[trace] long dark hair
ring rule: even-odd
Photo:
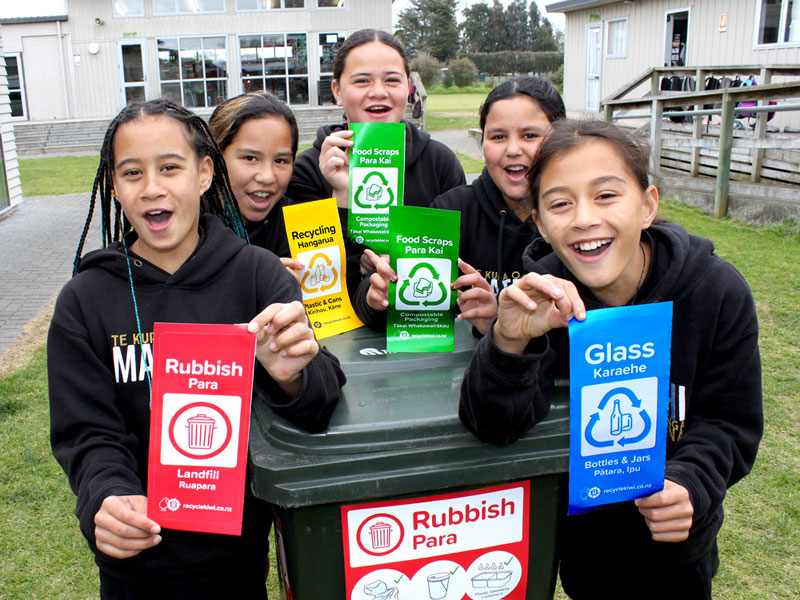
[[[491,106],[499,100],[522,96],[528,96],[537,103],[550,122],[566,118],[566,110],[562,99],[559,93],[553,85],[545,79],[531,76],[519,76],[501,83],[490,92],[481,107],[479,114],[481,131],[485,130],[485,125]]]
[[[533,198],[534,208],[538,208],[541,179],[542,172],[551,162],[558,159],[571,150],[593,140],[602,140],[611,145],[618,153],[643,192],[649,187],[651,179],[649,165],[650,148],[646,141],[631,134],[608,122],[596,120],[563,120],[553,121],[528,171],[528,181]]]
[[[209,128],[221,151],[225,150],[232,142],[242,125],[249,120],[274,116],[284,119],[290,128],[292,157],[296,157],[299,135],[297,121],[291,109],[273,94],[267,93],[246,93],[226,100],[214,110],[209,121]]]
[[[224,158],[204,119],[187,109],[164,98],[140,103],[129,104],[112,120],[106,132],[100,154],[100,161],[93,184],[88,214],[78,246],[74,262],[73,276],[77,273],[77,269],[92,219],[98,195],[101,209],[102,243],[103,247],[120,240],[131,229],[113,192],[114,150],[113,146],[116,133],[122,124],[147,116],[163,115],[174,119],[184,126],[191,146],[198,158],[209,156],[213,162],[214,175],[209,189],[203,194],[201,203],[206,211],[216,215],[240,237],[247,240],[247,235],[242,223],[238,205],[233,199]],[[112,205],[114,210],[112,228]]]
[[[407,56],[404,48],[401,42],[393,35],[382,30],[370,29],[362,29],[348,36],[339,49],[334,60],[333,69],[333,79],[339,81],[341,76],[344,71],[347,55],[354,49],[362,45],[373,42],[378,42],[388,46],[398,52],[402,59],[405,71],[407,77],[410,77],[410,70]]]

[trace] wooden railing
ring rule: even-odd
[[[681,116],[694,116],[692,136],[690,144],[690,175],[698,176],[700,149],[709,146],[709,142],[703,139],[703,115],[721,115],[718,146],[719,150],[714,208],[715,217],[727,215],[727,201],[731,167],[731,153],[736,112],[754,113],[758,115],[754,131],[751,181],[759,181],[765,150],[772,147],[800,150],[800,138],[789,143],[782,141],[776,146],[767,139],[767,112],[800,111],[800,104],[780,102],[769,107],[768,100],[800,99],[800,66],[787,65],[783,66],[667,67],[650,69],[621,87],[602,101],[601,108],[607,121],[636,118],[649,118],[653,170],[658,173],[661,163],[662,135],[663,118],[670,115],[670,108],[694,106],[694,110],[680,110]],[[758,86],[705,90],[705,79],[711,75],[717,76],[734,75],[747,77],[758,76]],[[661,78],[674,75],[695,77],[697,91],[673,92],[660,90]],[[650,92],[639,98],[624,97],[649,82]],[[797,81],[774,84],[770,83],[773,76],[797,76]],[[759,106],[736,108],[742,101],[755,101]],[[708,104],[720,104],[719,108],[703,109]]]

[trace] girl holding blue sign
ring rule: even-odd
[[[556,376],[567,374],[569,347],[566,328],[571,319],[585,320],[587,309],[664,302],[673,303],[670,379],[675,406],[668,426],[664,488],[660,492],[593,512],[567,517],[561,544],[561,582],[571,598],[711,598],[711,581],[719,565],[716,538],[722,523],[722,504],[728,488],[748,473],[753,464],[763,428],[758,330],[754,301],[746,282],[732,266],[716,256],[711,242],[688,234],[680,226],[657,221],[658,191],[648,180],[648,149],[635,138],[606,122],[554,122],[531,167],[529,181],[534,200],[533,218],[555,253],[537,261],[525,256],[527,275],[500,293],[497,319],[479,344],[464,379],[459,413],[464,424],[483,440],[501,444],[514,441],[548,413]]]
[[[75,275],[60,292],[47,339],[52,448],[77,497],[76,514],[100,570],[100,598],[266,598],[267,537],[271,520],[270,508],[246,489],[241,537],[162,529],[155,515],[146,515],[153,331],[154,322],[246,324],[257,339],[253,395],[287,418],[312,431],[325,428],[345,379],[336,358],[318,347],[304,310],[299,285],[271,252],[249,245],[228,185],[224,160],[203,118],[164,99],[128,105],[110,124],[103,144],[87,222],[76,254]],[[96,201],[101,207],[103,248],[81,256]]]

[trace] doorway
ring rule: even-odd
[[[602,43],[602,23],[587,26],[587,45],[586,68],[586,87],[585,108],[588,110],[599,110],[601,91],[601,83],[600,79],[601,73]]]
[[[666,13],[664,66],[687,66],[688,44],[689,18],[690,12],[688,8],[676,11],[671,11]]]
[[[118,41],[118,61],[120,77],[122,106],[125,106],[133,102],[143,102],[147,100],[147,79],[145,45],[145,40],[126,39]]]

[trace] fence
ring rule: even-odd
[[[779,180],[788,183],[800,183],[797,159],[785,154],[800,151],[800,136],[794,135],[778,138],[767,133],[767,113],[800,110],[800,65],[773,66],[677,67],[651,68],[603,100],[602,109],[606,120],[629,119],[648,119],[653,168],[657,173],[662,166],[676,167],[675,152],[682,152],[688,156],[688,171],[691,177],[716,172],[714,213],[718,218],[727,214],[728,191],[734,148],[738,151],[738,169],[743,171],[745,159],[749,158],[750,168],[749,179],[757,183],[764,177],[774,180],[780,171]],[[759,76],[759,86],[705,90],[705,79],[711,75]],[[663,132],[664,117],[679,115],[692,118],[691,135],[672,139],[665,148]],[[697,90],[682,92],[665,92],[660,89],[661,78],[675,75],[696,77]],[[737,113],[753,113],[757,115],[752,135],[734,134]],[[721,119],[717,137],[703,132],[703,116],[720,115]],[[650,90],[645,96],[634,98],[624,97],[649,82]],[[772,84],[772,76],[798,77],[798,81]],[[703,159],[714,158],[715,153],[717,162],[715,170],[703,165]],[[782,153],[782,157],[773,157],[770,164],[765,164],[768,150]],[[755,102],[758,106],[740,107],[740,102]],[[776,101],[777,105],[767,105],[768,101]],[[704,105],[715,105],[705,110]],[[694,110],[684,110],[689,105]]]

